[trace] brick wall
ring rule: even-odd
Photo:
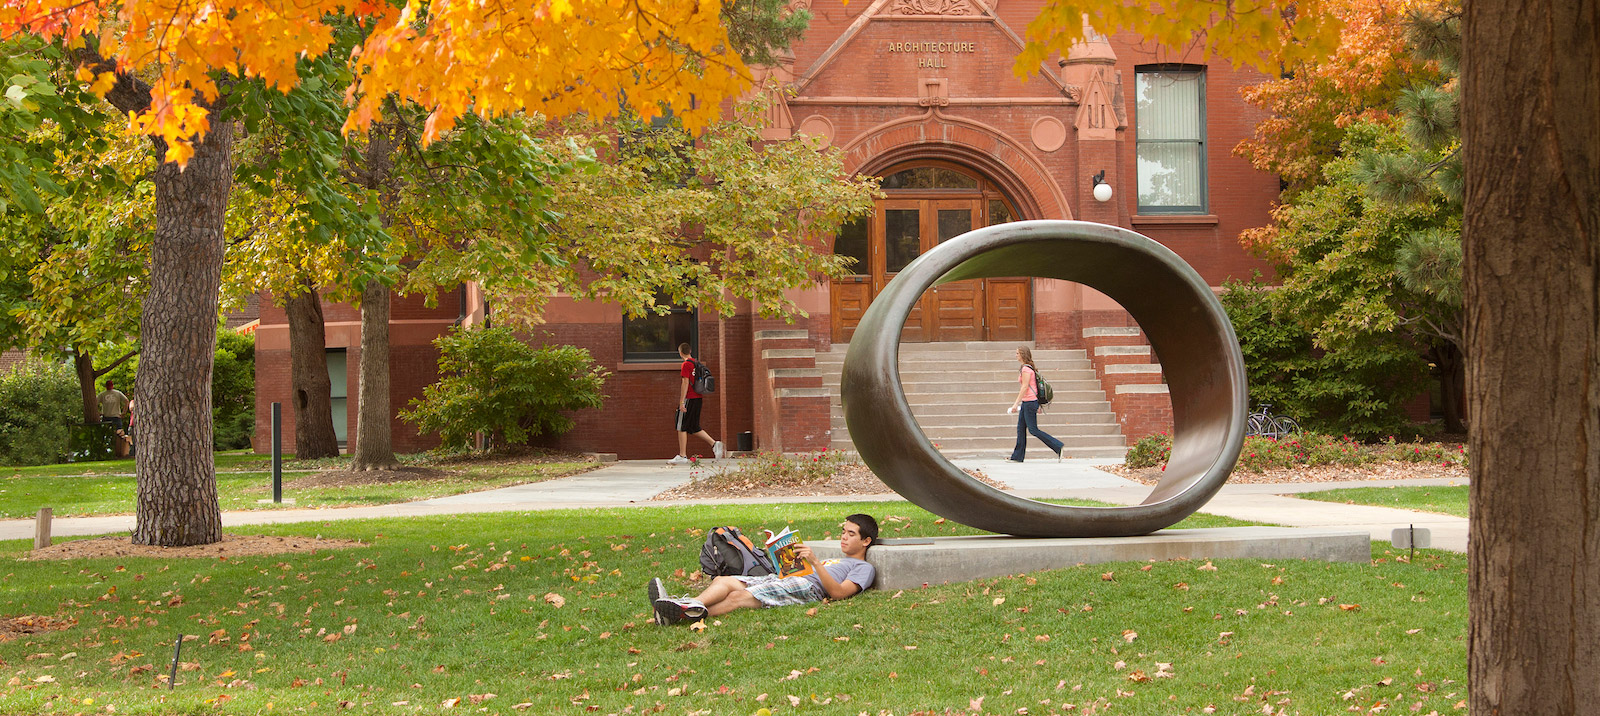
[[[1091,316],[1082,333],[1084,346],[1114,412],[1117,416],[1124,436],[1130,444],[1145,436],[1174,429],[1171,403],[1160,367],[1138,327],[1124,326],[1122,316],[1108,312],[1100,316]],[[1097,317],[1113,325],[1092,325]]]

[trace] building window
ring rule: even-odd
[[[1204,68],[1190,65],[1150,65],[1137,68],[1136,95],[1138,210],[1140,214],[1202,214],[1207,212],[1205,145],[1205,93]]]
[[[834,254],[851,259],[846,268],[851,275],[865,275],[870,273],[869,256],[869,240],[868,225],[869,217],[858,217],[843,224],[839,229],[835,239]]]
[[[677,347],[685,342],[690,345],[692,354],[698,355],[697,311],[687,307],[671,306],[670,312],[665,315],[650,314],[637,318],[625,318],[623,325],[623,362],[646,362],[679,361]]]
[[[326,361],[331,385],[330,398],[333,425],[337,442],[344,445],[348,440],[349,417],[348,412],[348,372],[347,349],[343,348],[326,349]]]

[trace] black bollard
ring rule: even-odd
[[[281,402],[272,402],[271,409],[272,470],[273,494],[273,501],[276,505],[282,502],[282,461],[281,438]]]

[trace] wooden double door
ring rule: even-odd
[[[856,255],[856,274],[832,282],[831,308],[834,341],[848,343],[868,305],[907,264],[934,246],[978,227],[1009,220],[1011,213],[1000,200],[982,198],[892,197],[877,201],[877,210],[870,220],[845,227],[836,243],[836,252]],[[1018,340],[1031,339],[1029,278],[1003,278],[967,280],[942,284],[926,291],[908,318],[901,337],[903,342]]]

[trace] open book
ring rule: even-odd
[[[802,544],[797,533],[786,527],[779,533],[775,534],[766,529],[767,539],[765,547],[770,559],[777,571],[778,576],[783,577],[802,576],[811,574],[813,570],[799,555],[798,549]]]

